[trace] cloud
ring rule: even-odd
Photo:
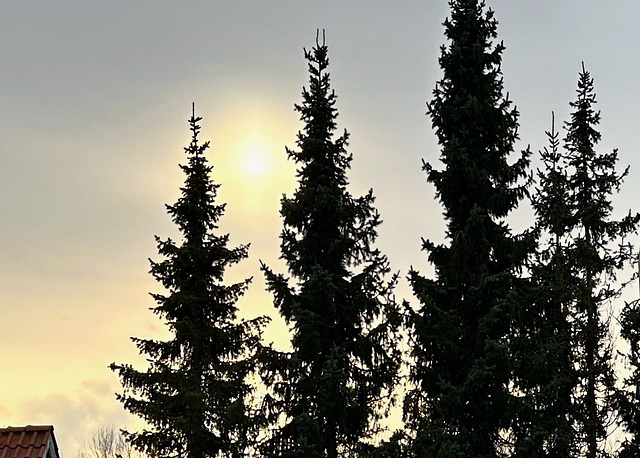
[[[111,426],[119,428],[128,426],[132,421],[131,417],[126,413],[115,399],[113,394],[115,390],[111,383],[100,380],[84,381],[77,390],[64,393],[54,393],[43,396],[37,396],[25,402],[19,407],[20,418],[24,421],[20,424],[52,424],[55,429],[55,433],[61,455],[66,458],[75,458],[84,443],[90,442],[92,436],[100,427]]]

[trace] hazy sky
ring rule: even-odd
[[[338,96],[339,128],[351,132],[349,151],[354,155],[350,176],[352,193],[359,196],[372,186],[383,222],[378,244],[404,278],[410,265],[428,275],[430,271],[419,238],[443,239],[441,210],[420,169],[422,158],[437,165],[439,153],[425,110],[435,83],[442,76],[437,61],[444,40],[442,23],[449,11],[446,0],[371,0],[103,1],[37,0],[22,2],[0,1],[0,268],[0,426],[53,423],[63,456],[74,458],[80,444],[100,425],[133,426],[114,398],[120,382],[106,367],[111,361],[142,363],[129,337],[160,337],[165,329],[148,308],[155,305],[147,293],[161,290],[148,274],[148,258],[157,259],[153,235],[165,237],[176,234],[163,205],[175,202],[183,177],[177,165],[184,160],[183,147],[189,142],[188,119],[193,101],[203,118],[201,140],[210,140],[215,181],[222,183],[219,201],[228,204],[221,228],[231,234],[232,244],[251,242],[250,258],[231,271],[229,280],[254,276],[250,292],[239,302],[243,315],[272,314],[273,309],[258,267],[260,258],[279,272],[279,197],[294,190],[294,167],[285,159],[284,146],[292,147],[301,124],[293,108],[308,77],[302,47],[312,48],[317,28],[326,28],[332,85]],[[637,144],[640,100],[638,56],[640,4],[637,0],[488,0],[499,21],[499,37],[506,45],[503,64],[505,87],[521,113],[520,148],[544,148],[553,109],[558,120],[566,121],[582,60],[594,77],[602,117],[600,150],[619,148],[621,163],[632,168],[616,204],[620,214],[635,205],[640,168]],[[286,329],[277,318],[265,337],[286,343]],[[527,210],[512,219],[512,225],[522,229],[531,223]],[[412,299],[403,280],[397,298]],[[262,170],[252,169],[262,160]]]

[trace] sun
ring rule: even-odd
[[[264,155],[252,150],[246,157],[244,164],[246,170],[252,175],[260,175],[264,173],[266,165]]]

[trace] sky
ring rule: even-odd
[[[438,167],[439,150],[425,108],[441,72],[438,62],[448,4],[445,0],[292,0],[182,1],[8,0],[0,2],[0,365],[0,426],[53,423],[62,456],[72,458],[100,426],[135,428],[137,424],[114,398],[120,387],[118,378],[106,367],[112,362],[144,365],[129,337],[166,338],[163,324],[149,310],[154,304],[148,293],[163,291],[148,273],[148,258],[158,260],[153,236],[177,236],[163,205],[176,201],[184,177],[178,167],[190,138],[187,121],[193,101],[202,120],[201,140],[209,140],[214,181],[221,183],[218,201],[228,205],[220,226],[234,244],[251,243],[249,258],[228,272],[228,282],[253,276],[252,286],[239,303],[241,316],[273,315],[264,339],[286,348],[287,328],[276,315],[259,269],[260,259],[280,273],[286,269],[279,257],[279,198],[295,190],[295,167],[286,159],[285,146],[292,147],[301,124],[293,107],[309,77],[302,49],[313,47],[317,28],[326,30],[332,85],[337,94],[338,128],[350,131],[349,152],[353,154],[349,191],[360,196],[372,187],[382,219],[377,246],[390,258],[392,270],[402,275],[396,298],[414,301],[404,278],[411,265],[428,277],[432,271],[421,248],[421,238],[443,241],[442,210],[420,167],[423,159]],[[640,3],[634,0],[488,0],[499,22],[498,34],[507,48],[503,56],[504,87],[520,112],[520,139],[515,150],[544,148],[553,110],[559,125],[568,118],[582,61],[593,76],[602,117],[600,151],[619,148],[620,165],[632,167],[615,205],[617,215],[636,210],[640,165],[637,146],[640,98],[638,53]],[[533,221],[526,205],[509,220],[515,231],[525,229]]]

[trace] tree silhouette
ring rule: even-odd
[[[451,16],[444,24],[449,46],[442,48],[440,63],[445,75],[437,85],[427,109],[440,144],[443,170],[436,170],[429,164],[424,165],[428,181],[434,184],[437,196],[443,205],[447,225],[446,244],[438,245],[426,239],[422,245],[435,269],[435,279],[427,279],[412,269],[409,276],[414,292],[420,303],[417,310],[410,309],[408,321],[413,361],[410,376],[414,386],[405,399],[405,419],[415,438],[412,449],[415,456],[443,457],[499,457],[507,445],[504,435],[512,423],[512,395],[509,388],[515,363],[512,353],[512,327],[518,308],[529,288],[517,275],[533,246],[531,238],[514,236],[504,220],[526,194],[526,183],[519,184],[527,175],[529,152],[525,150],[513,164],[508,163],[517,137],[517,112],[503,93],[500,64],[504,45],[492,43],[497,36],[497,22],[491,9],[485,11],[485,2],[476,0],[454,0],[450,2]]]
[[[640,300],[625,304],[621,319],[621,335],[627,342],[629,346],[627,357],[631,373],[624,380],[624,386],[617,395],[616,406],[620,414],[620,422],[628,436],[622,444],[619,454],[619,458],[634,458],[640,455]]]
[[[616,391],[607,305],[620,294],[620,288],[616,281],[618,272],[633,259],[633,250],[625,237],[635,232],[640,216],[630,214],[618,221],[613,220],[611,196],[618,191],[629,169],[620,174],[616,173],[617,149],[607,153],[596,152],[595,147],[602,137],[596,128],[600,120],[600,112],[593,109],[596,102],[593,79],[583,65],[578,79],[577,100],[570,103],[573,110],[570,121],[565,124],[566,134],[564,145],[568,192],[569,231],[566,251],[572,274],[570,281],[574,311],[573,322],[575,365],[578,369],[578,386],[574,393],[575,398],[577,427],[581,445],[587,458],[594,458],[602,454],[602,444],[608,434],[607,430],[612,421],[613,402]]]
[[[575,410],[573,395],[578,384],[579,373],[575,368],[572,297],[574,292],[571,263],[566,243],[571,219],[568,176],[554,117],[551,132],[546,132],[550,145],[540,153],[544,168],[538,171],[538,186],[532,200],[536,218],[535,231],[538,238],[538,248],[529,267],[532,282],[531,297],[521,308],[516,325],[514,353],[517,357],[514,384],[520,400],[513,426],[516,457],[561,457],[576,456],[578,449],[578,437],[575,425]]]
[[[126,433],[127,439],[138,449],[152,456],[201,458],[208,457],[241,457],[251,445],[262,422],[252,412],[249,402],[253,389],[246,379],[254,371],[261,330],[267,319],[259,318],[248,321],[237,321],[236,301],[244,292],[250,280],[228,285],[223,284],[225,269],[247,257],[248,245],[228,248],[229,236],[215,233],[226,205],[215,202],[218,186],[210,179],[211,168],[204,154],[210,143],[198,144],[201,117],[195,117],[195,106],[189,122],[192,138],[185,150],[189,161],[181,167],[187,177],[178,202],[165,208],[182,235],[182,244],[156,237],[158,252],[165,260],[151,263],[151,274],[167,290],[167,294],[151,294],[157,304],[153,312],[165,319],[173,338],[165,341],[131,338],[149,362],[149,368],[140,371],[127,364],[112,364],[111,368],[120,376],[124,391],[116,397],[129,412],[139,416],[149,424],[149,429]]]
[[[290,277],[275,273],[263,265],[269,291],[273,293],[275,306],[291,328],[293,351],[279,357],[279,367],[274,366],[266,377],[273,388],[272,411],[282,414],[281,421],[264,448],[266,456],[299,457],[354,457],[363,441],[377,433],[376,423],[385,412],[386,398],[396,382],[400,359],[393,335],[400,323],[397,307],[391,295],[395,277],[388,283],[383,278],[389,271],[387,258],[372,247],[380,220],[371,191],[356,199],[348,192],[346,173],[352,158],[346,152],[348,133],[332,138],[336,127],[335,93],[330,89],[327,49],[323,38],[311,51],[304,51],[310,74],[309,89],[303,88],[303,103],[295,106],[306,126],[297,139],[298,151],[286,149],[288,156],[298,164],[298,186],[293,197],[283,197],[281,207],[284,228],[281,235],[281,253],[288,266]]]

